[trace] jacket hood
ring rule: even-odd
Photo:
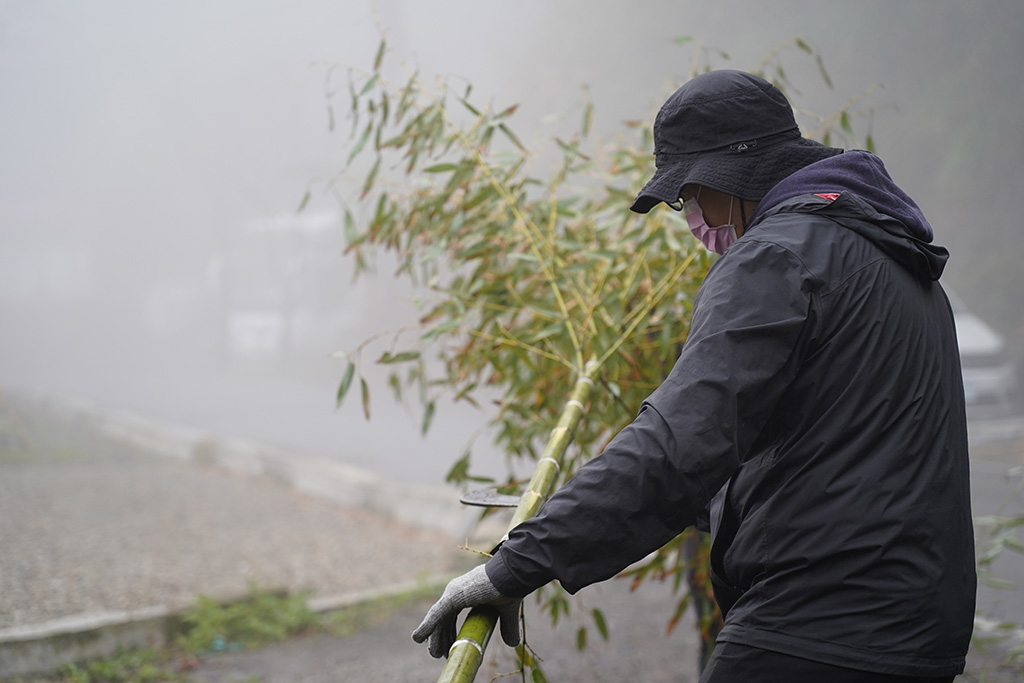
[[[937,280],[941,274],[949,255],[945,248],[930,244],[934,235],[932,228],[916,203],[891,178],[879,157],[866,151],[850,151],[809,165],[787,177],[770,190],[760,202],[750,221],[751,225],[765,216],[784,210],[813,211],[827,216],[873,242],[885,253],[922,278]]]

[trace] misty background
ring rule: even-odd
[[[595,103],[597,132],[604,137],[624,131],[624,120],[651,120],[659,104],[689,73],[695,43],[729,54],[714,66],[752,69],[767,53],[801,36],[818,46],[835,87],[824,86],[811,59],[794,49],[782,57],[802,108],[826,115],[872,85],[870,131],[891,175],[921,205],[951,257],[943,282],[1006,338],[1017,364],[1024,367],[1024,238],[1017,203],[1024,187],[1024,94],[1019,75],[1024,59],[1024,5],[1017,0],[917,0],[841,3],[807,0],[746,1],[520,2],[369,0],[150,0],[0,0],[0,388],[71,398],[221,434],[254,438],[353,464],[393,478],[437,484],[473,439],[486,474],[501,475],[500,464],[479,431],[487,417],[466,406],[440,405],[430,435],[419,436],[419,407],[394,405],[381,375],[366,367],[375,391],[372,420],[366,422],[355,396],[336,411],[333,397],[345,365],[330,354],[352,348],[374,333],[415,320],[414,292],[391,281],[388,269],[353,283],[335,197],[320,182],[342,173],[349,144],[345,93],[333,102],[339,125],[330,131],[326,87],[369,70],[383,28],[393,49],[426,76],[453,76],[473,83],[475,97],[501,105],[521,104],[512,126],[528,144],[576,123],[584,85]],[[299,200],[312,187],[312,200],[300,215]]]

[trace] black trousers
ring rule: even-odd
[[[761,649],[729,643],[718,643],[700,679],[701,683],[823,683],[951,683],[955,676],[933,677],[920,677],[880,674],[830,665]]]

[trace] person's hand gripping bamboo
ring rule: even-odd
[[[493,585],[487,576],[484,565],[479,565],[467,573],[452,580],[447,586],[439,600],[433,605],[412,635],[414,642],[421,643],[429,638],[429,653],[435,658],[447,657],[456,640],[458,615],[464,609],[485,605],[493,607],[498,612],[502,638],[507,645],[514,647],[520,643],[519,615],[522,599],[508,597],[500,593]]]

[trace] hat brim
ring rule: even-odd
[[[633,212],[647,213],[659,203],[678,201],[683,185],[694,184],[713,189],[743,200],[758,201],[775,185],[786,177],[810,164],[841,153],[842,149],[829,147],[815,141],[800,137],[759,149],[753,148],[740,152],[730,150],[682,155],[682,159],[659,167],[652,178],[641,190],[630,207]]]

